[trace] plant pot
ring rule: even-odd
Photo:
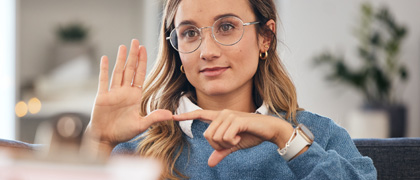
[[[380,109],[384,110],[387,114],[389,122],[389,137],[403,137],[405,136],[406,126],[406,119],[407,109],[405,105],[401,104],[393,104],[389,105],[377,104],[367,104],[363,105],[364,109],[368,109],[372,110],[373,109],[377,110]]]
[[[384,108],[387,110],[389,118],[390,124],[390,137],[404,137],[405,135],[406,129],[407,109],[405,105],[391,105]]]
[[[366,108],[362,107],[350,112],[348,115],[347,121],[342,125],[345,127],[352,138],[385,138],[389,137],[390,127],[390,123],[387,111],[383,109],[378,109]]]

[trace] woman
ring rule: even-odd
[[[140,156],[155,157],[164,163],[162,178],[171,179],[183,178],[204,179],[376,179],[376,172],[371,159],[361,156],[346,131],[329,119],[304,111],[298,107],[295,89],[276,52],[276,10],[272,0],[238,0],[234,1],[216,0],[168,0],[164,14],[159,55],[154,69],[145,82],[146,62],[146,51],[136,39],[132,41],[131,48],[126,62],[126,46],[120,46],[110,85],[108,85],[108,59],[104,56],[101,61],[99,89],[88,130],[100,137],[100,149],[105,155],[109,155],[114,147],[118,149],[135,147]],[[135,137],[135,141],[128,141]]]

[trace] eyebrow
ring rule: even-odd
[[[232,16],[239,18],[240,18],[239,16],[233,13],[225,13],[227,14],[223,14],[215,16],[213,19],[215,21],[223,17]],[[197,23],[195,21],[191,20],[185,20],[181,22],[175,27],[177,27],[181,25],[192,25],[197,26]]]

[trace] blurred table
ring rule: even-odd
[[[96,163],[58,162],[41,160],[37,160],[29,158],[20,159],[18,158],[14,158],[9,151],[0,149],[0,179],[3,180],[77,180],[129,180],[134,179],[138,180],[141,179],[150,180],[159,179],[160,171],[161,168],[155,160],[133,157],[114,156],[106,163]]]

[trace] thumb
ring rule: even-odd
[[[153,124],[157,122],[167,121],[168,120],[172,120],[172,112],[168,110],[160,109],[159,109],[150,113],[145,117],[144,118],[144,124],[148,127],[149,127]]]
[[[210,156],[208,160],[208,164],[210,167],[214,167],[215,166],[227,156],[233,152],[233,150],[231,149],[225,149],[223,150],[218,151],[218,150],[213,151],[213,152]]]

